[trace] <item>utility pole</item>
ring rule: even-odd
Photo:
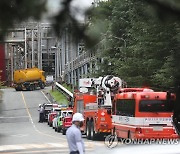
[[[12,45],[12,49],[10,54],[11,68],[11,86],[13,86],[13,79],[14,65],[14,58],[13,60],[14,54],[14,45]]]
[[[34,64],[34,30],[32,28],[32,67],[36,66]]]
[[[25,36],[24,34],[25,40],[24,38],[25,42],[25,50],[24,52],[25,56],[24,54],[25,58],[25,70],[27,67],[27,30],[25,26]]]
[[[42,36],[41,32],[41,28],[39,22],[38,23],[38,29],[37,27],[38,31],[38,44],[37,42],[38,46],[37,48],[38,48],[37,52],[38,51],[37,55],[38,53],[38,68],[41,69],[42,69],[42,42],[41,39],[42,37],[41,34]]]

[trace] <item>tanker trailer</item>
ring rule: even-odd
[[[15,70],[14,73],[14,84],[16,91],[24,90],[28,90],[32,91],[36,89],[38,87],[42,89],[44,89],[45,84],[45,80],[44,71],[41,70],[37,68],[27,68],[29,69],[25,69]]]

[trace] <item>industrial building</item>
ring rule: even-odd
[[[13,85],[13,74],[14,70],[35,67],[45,70],[45,75],[54,75],[54,80],[59,81],[65,81],[70,84],[77,85],[78,83],[78,79],[80,78],[89,76],[94,69],[96,60],[95,55],[91,51],[87,51],[82,40],[80,40],[77,36],[73,36],[71,32],[71,28],[67,27],[61,30],[60,38],[57,38],[52,29],[52,25],[48,23],[31,22],[27,22],[20,25],[17,25],[15,29],[10,29],[8,34],[7,34],[5,42],[3,46],[5,50],[4,59],[4,63],[1,59],[1,66],[5,66],[4,77],[8,85]]]

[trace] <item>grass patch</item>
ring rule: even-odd
[[[70,85],[68,85],[65,83],[63,83],[62,86],[71,92],[73,92],[73,91]]]
[[[58,90],[54,90],[52,91],[51,89],[50,93],[51,95],[58,104],[64,104],[68,106],[68,101],[66,97],[60,92]],[[70,85],[68,85],[64,83],[64,84],[61,85],[66,88],[68,90],[72,92],[73,91]]]
[[[61,93],[57,90],[52,91],[51,89],[50,93],[54,99],[58,104],[64,104],[68,105],[68,101],[66,97]]]

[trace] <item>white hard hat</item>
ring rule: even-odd
[[[72,121],[84,121],[83,115],[80,113],[75,113],[73,116]]]

